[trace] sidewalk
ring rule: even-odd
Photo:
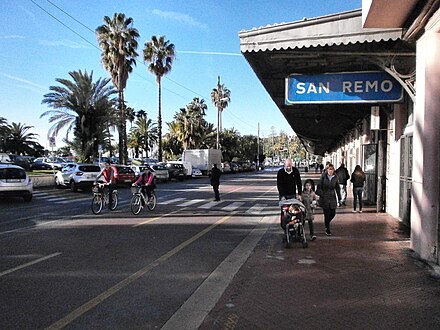
[[[384,213],[375,213],[374,207],[364,207],[364,214],[352,213],[350,198],[346,207],[338,209],[331,227],[333,236],[325,236],[322,211],[315,215],[315,229],[318,239],[309,243],[309,247],[304,250],[298,242],[290,249],[285,249],[282,243],[282,231],[275,216],[271,225],[249,258],[237,274],[199,329],[440,329],[440,278],[430,267],[413,257],[409,245],[409,235],[396,219]]]

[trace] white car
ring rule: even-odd
[[[74,193],[79,189],[91,188],[96,178],[101,172],[101,168],[97,164],[75,163],[69,163],[59,171],[55,175],[55,183],[57,187],[68,186]]]
[[[31,180],[27,174],[22,167],[15,165],[4,164],[0,164],[0,196],[16,196],[23,197],[24,201],[29,202],[32,200],[33,192],[33,184]]]
[[[202,171],[201,173],[200,169],[196,168],[192,168],[192,177],[201,177],[202,175]]]

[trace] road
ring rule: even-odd
[[[32,203],[24,203],[18,199],[0,201],[0,288],[2,295],[0,318],[0,329],[25,329],[144,328],[174,328],[176,324],[197,327],[219,298],[231,279],[245,261],[271,221],[278,215],[275,172],[223,175],[220,189],[222,201],[213,203],[213,193],[207,178],[160,184],[157,190],[158,206],[154,211],[143,210],[138,216],[132,215],[129,208],[130,188],[119,188],[120,203],[116,211],[103,210],[102,215],[94,216],[90,210],[91,192],[72,193],[68,190],[50,189],[36,190]]]

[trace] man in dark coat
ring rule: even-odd
[[[221,173],[220,169],[218,169],[217,164],[214,164],[212,170],[211,169],[210,181],[211,185],[212,185],[215,196],[215,201],[220,201],[219,192],[220,179]]]
[[[339,202],[340,204],[345,206],[346,205],[347,191],[347,182],[350,177],[349,173],[347,169],[344,164],[345,163],[341,163],[340,167],[336,170],[336,174],[338,178],[340,187],[341,195],[341,199]]]
[[[287,159],[285,162],[285,166],[278,171],[277,176],[277,186],[279,194],[279,198],[281,199],[284,197],[285,199],[296,198],[301,200],[302,186],[301,178],[299,170],[295,167],[293,167],[292,159]]]

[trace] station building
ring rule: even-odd
[[[410,228],[412,249],[424,260],[439,264],[440,143],[440,0],[404,0],[397,2],[386,0],[364,0],[362,9],[286,23],[279,23],[239,32],[241,52],[287,121],[310,153],[323,156],[337,167],[343,161],[351,174],[357,164],[361,165],[367,176],[364,200],[376,206],[376,212],[387,212]]]

